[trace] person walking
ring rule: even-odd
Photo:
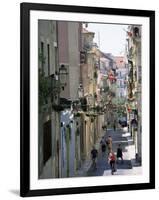
[[[113,175],[115,171],[116,172],[117,171],[116,168],[116,159],[115,155],[113,151],[112,150],[109,154],[108,159],[108,163],[110,164],[111,172],[112,176]]]
[[[114,131],[116,131],[116,122],[115,120],[113,125]]]
[[[110,153],[112,149],[112,140],[111,136],[108,136],[107,141],[106,139],[106,143],[108,148],[108,153]]]
[[[103,136],[100,142],[102,154],[103,156],[106,150],[106,144],[104,136]]]
[[[93,169],[97,169],[96,162],[98,154],[98,152],[96,148],[95,147],[94,145],[91,151],[91,153],[92,165]]]
[[[123,154],[121,146],[121,144],[119,144],[117,150],[117,163],[119,158],[120,158],[123,164]]]

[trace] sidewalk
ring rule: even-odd
[[[122,130],[126,133],[123,134],[123,137],[126,137],[128,142],[128,146],[126,147],[127,151],[128,152],[126,156],[127,156],[127,159],[131,160],[131,163],[132,167],[138,167],[142,165],[140,163],[136,161],[135,154],[136,154],[135,151],[135,146],[133,142],[133,140],[130,133],[126,131],[128,130],[127,129],[123,130],[125,129]]]

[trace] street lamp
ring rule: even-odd
[[[55,74],[53,74],[50,76],[51,80],[51,93],[52,105],[54,110],[63,110],[63,106],[60,105],[60,97],[61,89],[64,90],[64,88],[67,84],[67,73],[68,75],[67,68],[63,65],[61,65],[59,69],[59,71],[55,71]]]
[[[64,86],[68,85],[67,84],[67,74],[68,76],[67,68],[63,65],[61,65],[59,69],[59,73],[58,71],[55,71],[55,74],[53,74],[49,77],[51,77],[51,87],[52,93],[56,93],[60,94],[61,90],[61,87],[64,91]]]
[[[84,98],[84,92],[82,84],[79,84],[77,91],[77,93],[78,99],[73,101],[72,103],[74,114],[77,114],[78,111],[81,110],[81,103]]]
[[[66,69],[65,65],[62,64],[59,69],[59,73],[58,73],[61,86],[66,86],[67,84],[67,73],[68,75],[67,68]]]
[[[78,98],[80,99],[84,97],[84,90],[82,84],[80,84],[78,88]]]

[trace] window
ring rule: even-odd
[[[86,62],[86,52],[82,51],[80,53],[80,62],[81,64],[85,64]]]
[[[48,63],[47,61],[48,65],[48,77],[50,74],[50,46],[51,45],[47,44],[47,55],[48,61],[47,59]]]
[[[41,63],[42,73],[44,73],[44,44],[45,43],[41,42]]]

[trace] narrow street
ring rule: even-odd
[[[116,175],[141,174],[142,164],[142,111],[141,98],[142,80],[141,76],[142,72],[141,53],[141,26],[133,25],[122,25],[80,22],[63,22],[51,20],[40,20],[38,24],[38,53],[39,57],[38,62],[38,79],[39,89],[38,96],[39,100],[38,143],[38,166],[39,164],[38,173],[39,178],[59,178],[74,177],[97,176],[106,176],[111,174],[110,167],[108,161],[108,149],[102,155],[100,144],[103,135],[108,138],[110,135],[112,139],[112,148],[116,155],[119,144],[122,149],[124,162],[118,161]],[[94,145],[98,149],[97,170],[92,169],[91,151]],[[109,41],[113,41],[109,45]]]
[[[111,136],[113,141],[113,150],[115,153],[116,154],[118,144],[122,144],[121,145],[123,152],[123,157],[124,161],[122,164],[121,160],[118,161],[117,166],[117,172],[114,173],[114,175],[133,175],[141,173],[141,167],[133,167],[131,163],[131,157],[130,159],[131,154],[132,153],[128,152],[128,141],[124,131],[122,129],[118,129],[115,131],[111,129],[108,129],[107,134],[105,137]],[[103,154],[101,151],[100,147],[98,153],[97,165],[97,169],[93,169],[92,166],[90,168],[87,173],[87,176],[106,176],[111,175],[110,166],[108,162],[108,150]]]

